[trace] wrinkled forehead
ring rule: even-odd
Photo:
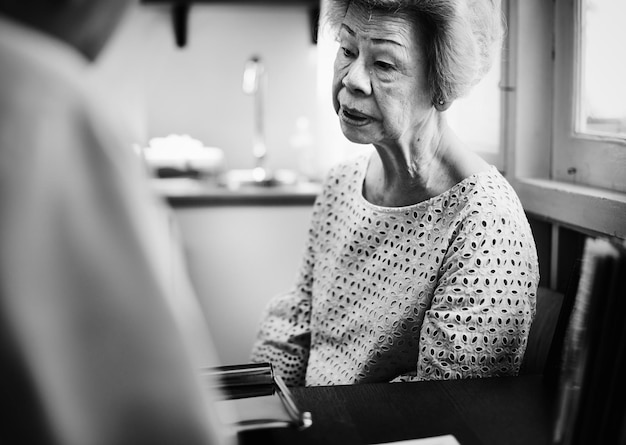
[[[415,43],[418,37],[416,25],[407,14],[401,11],[378,7],[372,7],[370,3],[366,2],[351,2],[341,23],[340,32],[347,32],[354,35],[358,38],[372,40],[390,40],[408,47],[412,47]]]

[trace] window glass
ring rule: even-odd
[[[577,34],[578,44],[578,71],[577,94],[578,106],[576,112],[576,133],[611,136],[626,139],[626,55],[626,50],[623,45],[626,40],[626,0],[581,0],[579,10],[579,30]]]

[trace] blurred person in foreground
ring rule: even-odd
[[[151,192],[142,166],[128,144],[130,139],[92,95],[89,78],[93,62],[132,2],[127,0],[0,0],[0,357],[2,369],[2,434],[13,443],[73,445],[148,444],[221,444],[233,442],[218,423],[211,396],[200,386],[196,372],[197,366],[216,364],[207,332],[176,246],[172,241],[166,211]],[[182,329],[193,318],[195,331]]]
[[[445,111],[484,76],[499,48],[503,30],[499,0],[328,0],[323,3],[324,24],[335,31],[339,46],[335,61],[332,99],[344,135],[352,142],[373,145],[374,149],[337,165],[330,171],[314,209],[308,241],[298,280],[292,291],[274,298],[267,307],[251,357],[253,361],[270,361],[290,385],[324,385],[517,375],[520,369],[535,311],[538,270],[535,243],[520,201],[504,177],[460,140],[446,122]]]

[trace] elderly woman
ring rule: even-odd
[[[498,2],[486,0],[332,0],[325,5],[329,22],[337,31],[339,46],[334,69],[333,101],[344,135],[353,142],[374,145],[372,152],[333,167],[316,202],[305,255],[295,289],[272,300],[263,317],[258,338],[252,350],[252,361],[269,361],[290,385],[322,385],[514,375],[519,371],[534,314],[538,272],[534,240],[518,197],[499,172],[467,148],[446,124],[444,111],[484,75],[501,36],[501,17]]]

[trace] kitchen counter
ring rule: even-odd
[[[153,179],[153,187],[159,195],[163,196],[172,207],[243,205],[311,205],[321,190],[321,184],[312,182],[300,182],[290,185],[260,186],[245,185],[235,188],[229,188],[219,185],[215,181],[182,177],[180,178],[163,178]]]

